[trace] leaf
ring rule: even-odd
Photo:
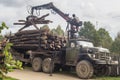
[[[2,27],[8,29],[8,28],[5,23],[6,22],[2,22]]]
[[[15,61],[12,56],[10,52],[10,49],[13,44],[11,43],[6,43],[6,45],[4,49],[3,48],[3,52],[5,56],[4,62],[6,62],[2,65],[0,65],[0,73],[4,73],[2,74],[10,72],[14,70],[14,68],[21,69],[22,69],[22,63],[19,61]]]

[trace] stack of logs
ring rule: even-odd
[[[13,43],[13,48],[17,49],[32,50],[40,49],[45,50],[59,50],[63,47],[65,47],[66,42],[65,38],[61,37],[55,36],[49,33],[50,32],[46,29],[42,30],[26,30],[18,32],[13,36],[11,36],[10,41],[11,42]]]

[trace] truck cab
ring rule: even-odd
[[[119,61],[113,61],[110,55],[110,51],[108,49],[100,47],[94,47],[93,43],[87,40],[79,39],[69,39],[67,44],[66,53],[66,65],[68,65],[75,66],[76,68],[77,75],[81,78],[87,78],[92,77],[90,76],[94,74],[99,75],[111,75],[111,66],[116,66],[117,68],[118,62]],[[117,69],[116,67],[116,71],[117,73]]]

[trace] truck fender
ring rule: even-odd
[[[86,60],[90,62],[91,64],[92,62],[92,61],[90,57],[86,55],[80,55],[77,60],[77,61],[76,65],[79,61],[84,60]]]

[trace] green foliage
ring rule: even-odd
[[[88,22],[84,22],[84,27],[80,29],[82,30],[79,32],[80,36],[83,36],[87,38],[92,40],[94,36],[94,35],[96,32],[95,27],[94,29],[94,25],[91,24],[93,23]]]
[[[14,70],[14,68],[17,68],[22,69],[21,65],[22,67],[22,63],[19,61],[15,61],[12,56],[10,52],[10,49],[12,45],[11,43],[6,43],[4,48],[3,46],[2,48],[2,52],[1,53],[6,57],[2,60],[4,60],[4,63],[2,64],[0,64],[0,74],[3,75]],[[7,28],[8,30],[8,28],[4,22],[3,21],[0,27],[0,33],[3,29]]]
[[[4,37],[1,35],[0,36],[0,41],[2,41]]]
[[[64,34],[64,31],[62,30],[60,25],[58,25],[56,29],[52,29],[51,32],[56,35],[61,36],[65,35]]]
[[[40,28],[41,30],[45,29],[50,30],[48,25],[45,25]]]
[[[3,48],[3,53],[5,56],[4,60],[4,64],[0,65],[0,73],[3,75],[14,70],[15,68],[22,69],[21,65],[22,67],[22,63],[19,61],[15,61],[12,56],[10,52],[10,49],[12,45],[11,43],[7,43],[4,49]]]
[[[6,22],[2,22],[1,26],[0,27],[0,34],[2,30],[6,28],[7,30],[8,28],[5,23]]]
[[[41,27],[41,30],[45,29],[51,32],[53,35],[62,36],[64,35],[64,31],[62,30],[60,25],[58,25],[56,29],[54,27],[51,31],[48,25],[45,25]]]
[[[95,46],[101,46],[106,48],[110,48],[111,46],[113,41],[112,40],[112,39],[109,34],[108,31],[104,30],[106,29],[101,28],[97,31],[95,28],[95,26],[90,22],[84,22],[84,27],[80,29],[82,30],[79,32],[80,36],[84,36],[84,37],[89,39],[93,42]]]
[[[60,25],[58,25],[56,29],[56,31],[59,36],[63,36],[64,35],[64,31],[62,30]]]
[[[120,77],[98,77],[94,80],[120,80]]]
[[[101,46],[100,41],[101,40],[99,34],[98,35],[97,30],[94,34],[93,41],[94,45],[97,46]]]
[[[18,80],[18,79],[13,78],[5,76],[3,79],[1,74],[0,76],[0,80]]]
[[[84,22],[84,27],[82,28],[81,29],[79,33],[80,36],[84,36],[84,37],[89,39],[93,42],[95,46],[99,46],[100,45],[99,41],[100,43],[100,38],[96,30],[94,25],[90,22]]]
[[[119,32],[113,43],[111,47],[111,51],[115,53],[119,53],[120,55],[120,34]]]
[[[6,22],[2,22],[0,27],[0,33],[1,33],[2,30],[4,29],[8,29],[8,28],[5,23]],[[3,38],[4,37],[0,34],[0,40],[0,42]]]
[[[15,61],[12,56],[10,52],[10,49],[12,45],[11,43],[7,43],[4,49],[3,48],[3,52],[5,56],[3,67],[4,67],[4,71],[2,71],[2,73],[6,73],[10,72],[14,70],[14,68],[22,69],[21,65],[22,67],[22,63],[19,61]]]
[[[51,31],[51,32],[53,35],[57,34],[56,29],[54,27]]]
[[[100,44],[102,47],[109,48],[109,50],[111,46],[113,41],[112,40],[112,39],[109,34],[108,31],[107,32],[104,28],[100,28],[97,32],[100,38]]]

